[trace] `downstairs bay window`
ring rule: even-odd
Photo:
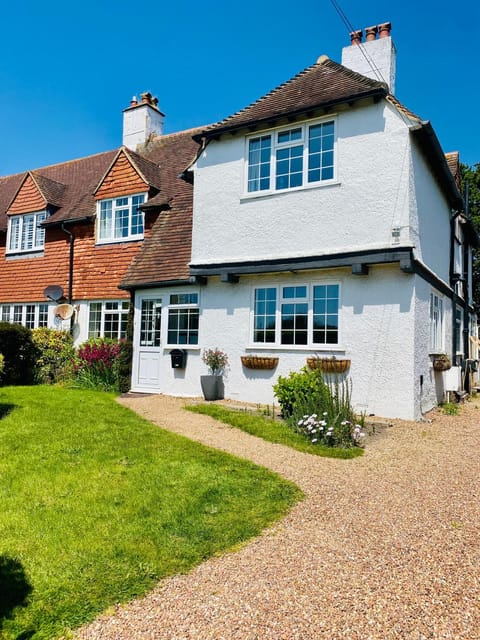
[[[247,141],[247,175],[246,180],[248,193],[278,191],[314,185],[335,179],[335,122],[330,120],[297,126],[287,129],[282,129],[268,134],[252,136]]]
[[[331,347],[339,345],[340,295],[340,285],[336,283],[326,284],[310,284],[254,288],[252,343],[276,346],[292,346]]]
[[[144,238],[144,213],[139,209],[140,205],[144,203],[146,198],[146,194],[140,194],[104,200],[97,203],[97,243],[107,243],[131,240],[140,240]]]
[[[101,337],[115,340],[119,340],[126,337],[127,325],[130,301],[104,301],[102,302],[91,302],[89,305],[89,325],[88,338],[97,338]]]
[[[31,329],[44,327],[48,327],[48,303],[32,304],[20,304],[5,304],[1,305],[1,321],[21,325]]]

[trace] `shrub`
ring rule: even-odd
[[[319,369],[311,370],[305,368],[298,372],[293,372],[286,378],[280,376],[277,383],[274,387],[274,391],[282,408],[282,412],[287,423],[291,428],[307,437],[313,445],[317,443],[338,447],[346,448],[358,445],[365,434],[363,433],[364,417],[356,417],[351,404],[351,382],[346,379],[340,379],[335,373],[325,377]]]
[[[2,383],[6,385],[14,385],[33,384],[35,377],[35,373],[37,354],[37,350],[32,338],[32,334],[31,330],[20,325],[4,322],[0,322],[0,352],[4,357],[4,372],[2,378]]]
[[[99,389],[107,391],[116,391],[118,388],[118,364],[117,360],[120,350],[120,344],[112,340],[103,338],[98,338],[89,340],[81,345],[78,350],[75,366],[75,378],[77,383],[82,387]]]
[[[133,343],[129,340],[119,342],[120,348],[117,363],[118,389],[121,393],[125,393],[129,391],[131,387],[132,361],[133,355]]]
[[[73,366],[75,354],[72,337],[70,332],[46,328],[40,328],[32,330],[32,337],[37,349],[36,376],[36,381],[42,384],[50,384],[70,380],[73,376]]]

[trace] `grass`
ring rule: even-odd
[[[338,448],[317,444],[311,444],[305,437],[291,429],[286,423],[246,412],[231,410],[215,404],[197,404],[184,407],[190,411],[206,415],[270,442],[286,445],[299,451],[326,457],[349,459],[357,457],[363,454],[363,449],[358,447],[350,448]]]
[[[116,403],[112,394],[47,386],[2,388],[0,394],[0,636],[1,640],[50,639],[65,635],[117,602],[125,602],[150,590],[161,577],[186,571],[209,556],[231,549],[283,515],[302,494],[295,486],[264,469],[160,429]]]

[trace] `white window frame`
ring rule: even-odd
[[[317,187],[337,182],[337,118],[330,116],[325,118],[295,123],[290,125],[265,131],[260,131],[245,137],[243,197],[258,197]],[[308,178],[309,142],[309,129],[318,125],[329,123],[333,123],[334,130],[333,135],[333,174],[331,178],[309,182]],[[270,136],[270,166],[269,188],[249,191],[249,159],[250,141],[259,138],[264,138]],[[303,145],[302,185],[284,188],[276,188],[277,151],[294,147]],[[278,142],[278,135],[301,128],[301,135],[299,139],[285,142]]]
[[[41,211],[10,215],[8,217],[8,223],[6,247],[6,254],[30,253],[44,250],[45,242],[45,228],[38,226],[48,218],[48,211],[43,210]],[[31,230],[31,246],[24,246],[29,237],[24,234],[29,234],[29,230]],[[31,227],[26,225],[28,219],[33,219],[33,223]],[[18,224],[18,232],[14,236],[14,231],[13,227]],[[14,246],[10,246],[13,240]]]
[[[145,224],[145,215],[143,211],[140,211],[142,223],[142,233],[132,233],[132,218],[133,198],[143,196],[143,202],[138,204],[144,204],[147,200],[147,192],[118,196],[113,198],[103,199],[97,202],[96,229],[96,244],[106,244],[140,240],[144,240]],[[123,211],[128,208],[128,232],[126,236],[115,235],[116,222],[119,212]],[[109,232],[102,238],[101,235],[104,212],[102,206],[111,203],[111,219]],[[118,201],[127,199],[127,205],[118,204]]]
[[[105,324],[106,316],[116,315],[118,319],[118,329],[116,337],[108,336],[107,337],[114,340],[120,340],[126,337],[126,330],[122,333],[122,321],[127,323],[130,305],[130,300],[120,299],[122,300],[105,300],[89,301],[88,310],[88,338],[105,338]],[[100,310],[100,323],[99,336],[95,336],[92,334],[97,332],[91,330],[91,317],[93,310],[92,305],[101,305]],[[118,305],[118,309],[107,309],[106,306],[113,303]]]
[[[445,349],[445,320],[444,297],[433,289],[430,293],[429,309],[430,327],[430,353],[434,354],[439,353],[444,353]]]
[[[16,324],[33,329],[49,326],[50,306],[48,303],[5,303],[0,305],[0,320],[4,322],[8,322],[12,324]],[[33,306],[33,322],[31,321],[27,324],[27,311],[29,311],[31,319],[32,308]],[[46,319],[41,319],[41,308],[43,313],[46,313]]]
[[[308,282],[288,282],[253,285],[251,292],[250,323],[249,337],[251,347],[259,349],[304,350],[327,351],[335,351],[344,350],[341,346],[342,334],[342,283],[337,280],[324,280]],[[319,286],[338,286],[338,299],[337,318],[338,322],[337,337],[337,342],[333,343],[327,342],[313,342],[314,296],[314,288]],[[255,292],[259,289],[276,289],[275,342],[255,342]],[[282,303],[289,303],[302,302],[307,301],[307,344],[292,344],[282,343],[282,329],[281,325],[282,315]],[[283,298],[283,291],[284,287],[307,287],[307,298]]]
[[[173,291],[168,294],[168,303],[165,307],[166,318],[166,322],[163,323],[165,328],[164,344],[169,348],[188,348],[199,349],[200,324],[200,291]],[[170,311],[183,309],[188,310],[194,310],[198,311],[198,318],[197,339],[197,343],[189,343],[169,342],[169,333]],[[193,295],[192,294],[197,296],[197,302],[179,303],[171,303],[172,297],[173,296]],[[179,330],[177,328],[177,335]]]

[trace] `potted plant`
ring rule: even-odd
[[[216,347],[215,349],[204,349],[202,356],[202,360],[207,366],[209,371],[209,375],[203,375],[200,377],[202,390],[205,400],[212,400],[223,399],[224,395],[224,387],[222,375],[228,365],[228,358],[227,354]]]

